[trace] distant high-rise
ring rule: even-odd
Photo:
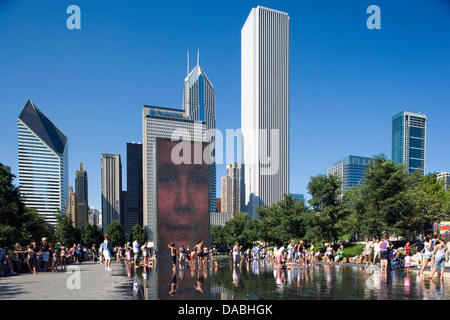
[[[441,172],[437,174],[437,179],[440,180],[444,180],[444,189],[449,190],[450,190],[450,173],[448,172]]]
[[[121,213],[122,169],[121,158],[119,154],[101,154],[101,178],[102,200],[102,222],[103,232],[105,232],[107,227],[114,221],[121,223]]]
[[[402,163],[409,172],[413,172],[418,170],[423,174],[425,174],[426,159],[426,132],[427,116],[423,114],[403,111],[392,117],[392,160],[398,163]]]
[[[78,205],[78,201],[77,194],[73,191],[73,187],[69,185],[69,198],[68,203],[66,207],[66,211],[65,214],[69,215],[73,226],[75,228],[79,228],[78,222],[79,220]]]
[[[138,143],[127,143],[127,204],[126,213],[124,217],[124,231],[127,236],[132,228],[137,224],[143,227],[143,192],[142,159],[142,144]]]
[[[87,172],[83,169],[83,165],[81,162],[79,170],[76,170],[75,177],[75,191],[77,195],[78,201],[78,220],[76,224],[76,228],[82,229],[88,221],[89,210],[88,199],[88,183]]]
[[[143,125],[142,163],[143,179],[143,226],[147,234],[149,241],[156,241],[157,192],[156,151],[156,142],[158,138],[162,138],[171,139],[173,134],[176,132],[190,136],[187,140],[202,142],[206,126],[205,122],[186,119],[185,111],[177,109],[152,106],[144,106],[142,115]]]
[[[253,217],[257,206],[266,205],[282,200],[284,195],[289,193],[289,59],[289,14],[259,6],[252,9],[241,31],[241,122],[243,141],[243,156],[245,171],[245,197],[246,209]]]
[[[243,165],[239,163],[233,163],[228,165],[227,163],[226,176],[221,178],[221,212],[234,214],[242,211],[242,201],[241,196],[244,188]]]
[[[342,183],[342,191],[344,192],[348,189],[352,187],[357,185],[363,180],[365,172],[369,164],[373,163],[373,158],[349,155],[343,159],[335,163],[334,163],[333,167],[329,168],[327,172],[328,175],[337,175],[341,179]]]
[[[18,118],[18,149],[19,171],[19,187],[22,200],[27,207],[36,209],[38,213],[45,216],[45,221],[53,225],[56,224],[56,215],[60,209],[64,214],[68,198],[68,138],[28,99]]]
[[[216,127],[215,122],[215,94],[213,86],[211,82],[200,65],[199,60],[199,55],[197,55],[197,63],[193,70],[189,73],[185,79],[183,98],[183,109],[186,114],[186,118],[191,120],[202,121],[206,123],[206,129],[210,131],[211,135],[210,137],[214,146],[214,131]],[[214,162],[211,166],[211,174],[210,179],[211,183],[210,202],[210,212],[216,212],[216,167]],[[188,71],[189,69],[189,55],[188,57]],[[210,156],[214,157],[214,153]]]

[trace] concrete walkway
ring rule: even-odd
[[[123,262],[112,261],[111,265],[112,271],[105,271],[104,265],[97,262],[90,261],[86,261],[80,264],[76,264],[68,265],[66,271],[59,270],[55,273],[50,271],[38,272],[34,275],[27,273],[22,273],[15,276],[0,277],[0,300],[140,300],[138,284],[135,280],[135,274],[128,274]]]

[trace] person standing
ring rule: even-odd
[[[380,243],[380,267],[381,271],[386,271],[387,273],[388,265],[387,267],[388,261],[388,255],[389,257],[388,247],[389,245],[385,236],[384,235]]]
[[[440,269],[440,279],[442,282],[443,278],[445,266],[445,263],[448,257],[447,245],[445,240],[442,236],[436,243],[433,250],[435,255],[433,270],[431,274],[431,279],[434,279],[434,274],[436,273],[437,269]]]
[[[234,247],[233,248],[232,254],[233,258],[233,263],[239,265],[240,251],[239,244],[240,243],[236,242]]]
[[[423,259],[424,243],[424,239],[422,235],[421,235],[417,241],[416,243],[417,251],[416,249],[417,253],[416,254],[418,258],[418,265],[421,266],[422,264]]]
[[[176,268],[177,258],[177,250],[175,244],[175,243],[171,242],[168,246],[170,250],[171,256],[173,270],[174,269]]]
[[[373,266],[373,242],[368,239],[370,238],[366,238],[366,243],[364,251],[365,257],[367,262],[366,263],[365,268],[367,268],[368,264],[371,263],[372,268]]]
[[[378,237],[374,237],[373,246],[374,258],[373,256],[372,266],[375,265],[376,265],[376,260],[377,258],[380,259],[380,241]]]
[[[83,248],[79,243],[76,248],[77,260],[77,262],[81,264],[83,259]]]
[[[140,249],[139,246],[139,242],[136,238],[132,245],[133,252],[134,258],[135,269],[138,266],[139,262],[139,253]]]
[[[421,277],[425,276],[423,274],[425,268],[428,264],[428,262],[432,259],[433,255],[432,247],[431,236],[427,235],[425,238],[423,253],[423,256],[422,267],[419,273],[419,276]]]
[[[103,249],[103,254],[105,261],[105,270],[110,271],[112,271],[111,267],[110,269],[111,259],[111,245],[109,241],[109,235],[107,234],[105,234],[104,240],[102,245]]]

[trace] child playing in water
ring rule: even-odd
[[[411,268],[411,252],[407,252],[407,256],[406,254],[404,261],[404,266],[407,270],[407,272],[408,274]]]

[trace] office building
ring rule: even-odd
[[[76,170],[75,177],[75,191],[77,195],[78,203],[78,219],[76,222],[76,228],[81,229],[85,226],[88,221],[88,216],[90,211],[88,203],[88,183],[87,172],[83,169],[83,165],[81,162],[79,170]]]
[[[144,106],[142,115],[143,125],[142,161],[143,181],[143,226],[147,234],[148,240],[152,242],[156,242],[157,191],[156,144],[158,138],[172,139],[172,137],[187,141],[204,142],[204,135],[206,128],[206,123],[201,121],[188,120],[184,110],[152,106]]]
[[[426,166],[426,136],[427,116],[423,114],[403,111],[392,117],[392,161],[403,164],[408,172],[420,171],[421,174],[425,174]]]
[[[209,132],[212,145],[213,154],[211,154],[212,160],[214,157],[214,145],[215,135],[214,131],[216,127],[215,122],[215,94],[213,86],[211,82],[204,71],[201,67],[199,61],[199,53],[197,56],[197,63],[193,70],[189,73],[189,52],[188,55],[188,74],[185,80],[183,98],[183,108],[186,118],[192,120],[206,122],[206,129]],[[210,212],[216,212],[216,167],[214,162],[211,166],[211,179],[210,203],[211,205]]]
[[[101,214],[99,210],[94,207],[96,206],[90,206],[90,210],[88,217],[88,223],[94,226],[101,227],[101,218],[100,216]]]
[[[101,178],[102,200],[102,222],[103,232],[106,232],[106,228],[114,221],[117,221],[122,224],[121,208],[122,186],[122,169],[121,158],[119,154],[113,154],[101,153]]]
[[[305,200],[304,196],[303,194],[291,193],[290,192],[290,196],[294,198],[295,200],[296,201]]]
[[[38,213],[45,217],[45,221],[52,225],[56,225],[56,216],[59,210],[64,214],[68,198],[68,171],[69,167],[68,160],[68,139],[50,119],[28,99],[18,118],[18,150],[19,172],[19,185],[20,193],[23,203],[28,207],[36,209]]]
[[[142,148],[142,144],[138,143],[127,143],[127,174],[126,211],[124,215],[124,231],[127,236],[135,225],[143,226],[143,193]]]
[[[437,179],[442,180],[444,180],[444,189],[449,190],[450,190],[450,173],[448,172],[441,172],[437,174]]]
[[[234,163],[230,164],[227,164],[227,168],[226,171],[227,175],[221,179],[221,211],[225,213],[229,213],[234,214],[242,211],[242,200],[241,196],[244,191],[243,165],[239,163]]]
[[[66,211],[65,214],[69,216],[71,221],[74,228],[79,228],[78,221],[79,221],[78,202],[77,194],[73,191],[73,187],[69,185],[69,189],[68,193],[69,193],[68,203],[66,207]]]
[[[335,175],[339,177],[342,183],[342,191],[344,192],[350,188],[358,185],[358,183],[362,182],[365,173],[369,164],[373,163],[373,158],[367,157],[363,157],[350,155],[335,163],[332,167],[327,170],[327,175]]]
[[[252,9],[241,31],[241,122],[243,142],[243,160],[245,167],[245,199],[246,209],[253,217],[257,206],[266,205],[282,200],[284,195],[289,193],[289,56],[289,15],[283,12],[258,6]]]

